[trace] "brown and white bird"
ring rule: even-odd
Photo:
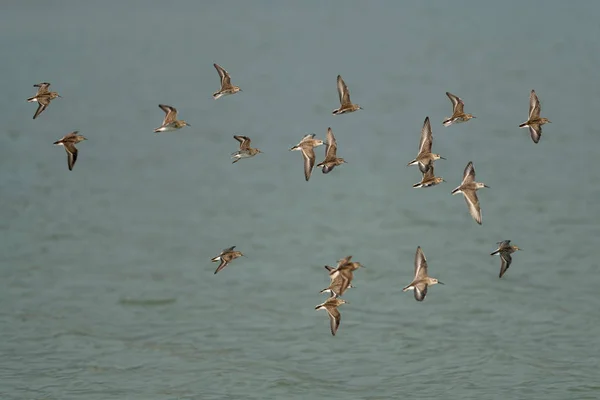
[[[341,314],[337,308],[343,304],[347,304],[346,300],[336,297],[329,297],[325,302],[315,307],[315,310],[321,310],[323,309],[327,311],[329,316],[331,333],[335,336],[340,324],[341,320]]]
[[[475,182],[475,170],[472,161],[470,161],[465,168],[461,185],[456,188],[451,192],[453,194],[462,193],[468,206],[470,214],[477,223],[481,225],[482,224],[482,220],[480,204],[476,192],[477,190],[484,187],[489,188],[486,184],[479,182]]]
[[[305,178],[307,182],[309,180],[315,163],[315,158],[314,147],[316,147],[324,144],[323,140],[315,139],[316,134],[306,134],[303,138],[298,144],[289,149],[291,151],[301,151],[303,157]]]
[[[54,145],[63,146],[68,156],[68,166],[69,170],[72,170],[77,159],[78,155],[78,150],[75,146],[75,144],[88,139],[81,135],[78,135],[78,131],[74,131],[66,135],[61,139],[53,143]]]
[[[447,127],[455,123],[460,123],[469,121],[471,119],[476,117],[471,114],[465,113],[463,109],[464,107],[464,101],[460,98],[446,91],[446,95],[447,95],[451,101],[453,106],[453,113],[451,117],[443,121],[443,125]]]
[[[231,261],[244,255],[239,251],[234,251],[236,246],[232,246],[232,247],[225,249],[217,256],[211,259],[212,262],[220,262],[220,264],[215,271],[214,274],[216,274],[227,266],[228,266]]]
[[[433,166],[433,162],[440,159],[446,159],[438,154],[432,153],[432,131],[430,122],[429,117],[426,117],[422,128],[421,133],[419,148],[419,152],[416,158],[412,161],[407,164],[407,166],[418,165],[419,169],[422,173],[427,173],[429,166]]]
[[[511,240],[505,240],[497,243],[498,247],[494,252],[490,253],[491,256],[499,254],[501,259],[501,267],[499,275],[499,278],[503,278],[502,277],[510,266],[512,262],[512,258],[511,254],[518,250],[522,250],[518,246],[510,245]]]
[[[161,126],[153,130],[157,133],[162,132],[174,131],[179,129],[185,126],[192,126],[185,121],[181,120],[177,120],[177,115],[178,113],[177,109],[171,106],[163,104],[159,104],[159,108],[161,108],[165,113],[165,117]]]
[[[232,158],[236,159],[231,163],[235,163],[244,158],[249,158],[254,156],[259,153],[263,153],[260,149],[250,147],[251,142],[250,138],[246,136],[235,135],[233,136],[240,144],[239,150],[231,154]]]
[[[326,174],[333,170],[335,167],[347,162],[342,158],[337,157],[337,143],[331,128],[328,128],[326,139],[325,159],[321,163],[317,164],[317,167],[322,167],[322,173]]]
[[[534,90],[531,90],[530,97],[529,112],[529,116],[527,121],[519,125],[520,128],[528,127],[532,141],[537,144],[541,138],[542,132],[542,125],[552,122],[546,118],[540,117],[541,108],[539,100]]]
[[[403,288],[403,292],[410,290],[414,290],[414,296],[417,301],[423,301],[427,294],[428,286],[436,284],[444,284],[437,279],[430,277],[428,274],[428,267],[426,259],[420,245],[416,251],[414,263],[414,279],[410,284]]]
[[[33,85],[33,86],[38,88],[36,95],[27,99],[27,102],[38,102],[38,107],[33,117],[35,119],[47,108],[52,100],[58,97],[62,97],[56,92],[52,92],[48,90],[48,89],[51,84],[47,82],[44,82]]]
[[[223,96],[235,94],[236,93],[242,91],[239,87],[231,84],[231,78],[229,73],[224,69],[220,66],[214,62],[213,66],[217,71],[220,77],[221,87],[217,92],[213,93],[213,97],[215,100]]]
[[[333,110],[332,115],[339,115],[356,111],[363,108],[357,104],[353,104],[350,99],[349,89],[340,75],[337,75],[337,88],[339,97],[340,105],[338,109]]]

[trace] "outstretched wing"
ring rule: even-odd
[[[456,96],[448,92],[446,92],[446,94],[449,98],[451,101],[453,105],[453,114],[456,114],[463,113],[464,105],[464,101],[457,96]]]
[[[481,225],[482,223],[481,211],[479,201],[475,190],[463,190],[463,194],[469,209],[470,214],[477,223]]]
[[[347,106],[351,104],[349,92],[347,86],[340,75],[338,75],[337,78],[337,86],[339,97],[340,103],[342,107]]]
[[[467,165],[464,170],[463,175],[462,185],[472,182],[475,180],[475,172],[474,168],[473,163],[471,160]]]
[[[330,326],[332,335],[336,336],[335,335],[339,327],[341,320],[341,315],[337,307],[328,307],[327,310],[330,320]]]
[[[328,128],[326,139],[327,143],[326,148],[326,154],[325,158],[327,159],[331,158],[336,159],[337,144],[336,140],[334,136],[331,128]]]
[[[49,90],[47,89],[50,87],[50,83],[46,82],[41,82],[43,83],[39,83],[32,86],[37,87],[38,87],[38,91],[37,94],[40,95],[38,94],[48,93]]]
[[[422,250],[420,246],[419,246],[416,251],[414,263],[415,278],[413,279],[417,280],[421,279],[427,276],[427,264],[426,259]]]
[[[308,181],[311,175],[311,173],[315,163],[315,155],[313,147],[307,146],[303,146],[301,150],[304,162],[304,169],[305,177],[306,181]]]
[[[500,253],[501,261],[501,267],[499,275],[499,278],[502,278],[506,271],[510,266],[512,262],[512,256],[507,252],[502,252]]]
[[[63,145],[68,156],[68,166],[69,170],[72,170],[77,159],[78,153],[78,151],[74,144],[69,142],[63,142]]]
[[[249,137],[245,136],[234,135],[233,137],[239,142],[240,142],[240,150],[248,150],[250,147],[251,140]]]
[[[419,149],[419,155],[422,154],[431,153],[432,145],[432,132],[429,117],[426,117],[424,124],[422,128]]]
[[[531,137],[534,143],[538,143],[541,137],[542,133],[542,126],[538,124],[529,124],[528,127],[530,134]]]
[[[168,105],[160,104],[159,103],[159,108],[160,108],[166,113],[165,117],[163,121],[163,126],[169,124],[173,122],[177,119],[177,110],[173,107]]]
[[[534,90],[531,90],[530,96],[529,113],[529,120],[531,120],[535,118],[539,118],[541,110],[541,108],[539,100]]]
[[[221,89],[227,88],[227,87],[231,86],[229,73],[220,66],[215,63],[213,64],[218,73],[220,77],[221,83]]]
[[[38,107],[32,119],[36,119],[47,107],[50,103],[50,101],[49,97],[45,96],[39,96],[37,97]]]

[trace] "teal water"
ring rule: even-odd
[[[5,399],[515,399],[599,399],[598,352],[600,345],[598,246],[600,181],[595,162],[600,154],[600,134],[595,121],[600,105],[597,3],[548,1],[454,2],[263,1],[175,2],[73,2],[11,1],[0,5],[0,31],[3,128],[0,133],[0,398]],[[347,292],[338,336],[331,337],[326,312],[313,309],[326,298],[317,292],[329,284],[323,267],[349,253],[368,267],[356,272],[355,288]],[[304,181],[300,153],[286,151],[310,131],[322,138],[330,125],[338,140],[338,154],[349,162],[326,175],[315,169],[309,183]],[[435,151],[448,158],[437,162],[436,172],[448,181],[430,189],[411,189],[420,177],[417,167],[404,167],[416,155],[421,126],[426,115],[432,119]],[[480,179],[492,188],[479,191],[484,225],[473,222],[462,197],[449,195],[471,159]],[[414,251],[420,244],[428,258],[430,273],[446,284],[433,287],[422,304],[400,289],[412,279]],[[529,90],[535,89],[542,103],[542,114],[551,120],[537,146],[518,125],[527,118]],[[48,80],[60,95],[38,119],[31,120],[37,106],[24,101],[35,93],[32,84]],[[164,117],[158,103],[173,104],[192,126],[170,134],[152,134]],[[73,129],[85,135],[74,171],[68,172],[65,151],[51,144]],[[446,128],[440,122],[452,112],[445,90],[460,96],[477,119]],[[498,279],[500,260],[488,254],[505,238],[522,247],[504,278]],[[337,117],[336,74],[341,74],[362,111]],[[220,83],[212,62],[222,65],[244,92],[214,101],[211,96]],[[238,146],[232,134],[245,134],[265,153],[232,165],[229,156]],[[246,254],[217,275],[209,259],[233,244]]]

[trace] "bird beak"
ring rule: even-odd
[[[491,188],[487,185],[484,185],[485,188]]]
[[[444,285],[444,283],[438,280],[438,284],[440,284]]]
[[[444,180],[446,179],[442,179],[442,182],[448,182]]]
[[[445,160],[447,159],[445,158],[440,156],[440,159]]]
[[[190,124],[186,122],[186,125],[190,127],[192,126]]]

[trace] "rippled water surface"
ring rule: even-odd
[[[2,83],[0,146],[0,398],[5,399],[493,399],[599,399],[598,350],[600,346],[599,293],[600,178],[596,164],[600,151],[600,135],[596,120],[600,105],[597,3],[549,1],[457,2],[334,1],[272,2],[73,2],[11,1],[0,6],[0,33]],[[329,283],[323,267],[349,253],[367,266],[355,274],[355,288],[345,294],[340,331],[332,338],[325,312],[313,310],[326,297],[317,293]],[[322,138],[330,125],[337,137],[339,154],[349,162],[326,175],[316,169],[309,183],[304,181],[300,153],[286,151],[310,131]],[[430,189],[411,189],[420,177],[417,168],[404,166],[416,155],[421,126],[426,115],[433,121],[434,150],[448,159],[436,162],[436,173],[448,181]],[[471,220],[463,198],[449,195],[471,159],[480,179],[492,188],[479,191],[483,212],[483,226]],[[428,259],[430,273],[446,284],[432,287],[422,304],[400,289],[411,281],[415,248],[421,245]],[[537,146],[518,124],[526,120],[529,90],[535,89],[542,102],[542,114],[551,120]],[[61,94],[36,121],[31,118],[37,107],[24,101],[35,93],[32,84],[45,81]],[[163,117],[159,102],[175,106],[191,126],[171,134],[153,134]],[[330,112],[339,105],[334,78],[341,73],[362,111],[335,117]],[[51,144],[75,129],[90,140],[79,144],[79,158],[73,172],[68,171],[65,151]],[[476,120],[446,128],[440,122],[452,112],[446,90],[461,96]],[[522,247],[505,277],[498,279],[499,259],[488,255],[503,238]],[[219,84],[214,61],[227,69],[244,92],[214,101],[211,96]],[[232,134],[248,135],[263,154],[232,165],[229,155],[238,146]],[[247,254],[216,275],[210,258],[232,245]]]

